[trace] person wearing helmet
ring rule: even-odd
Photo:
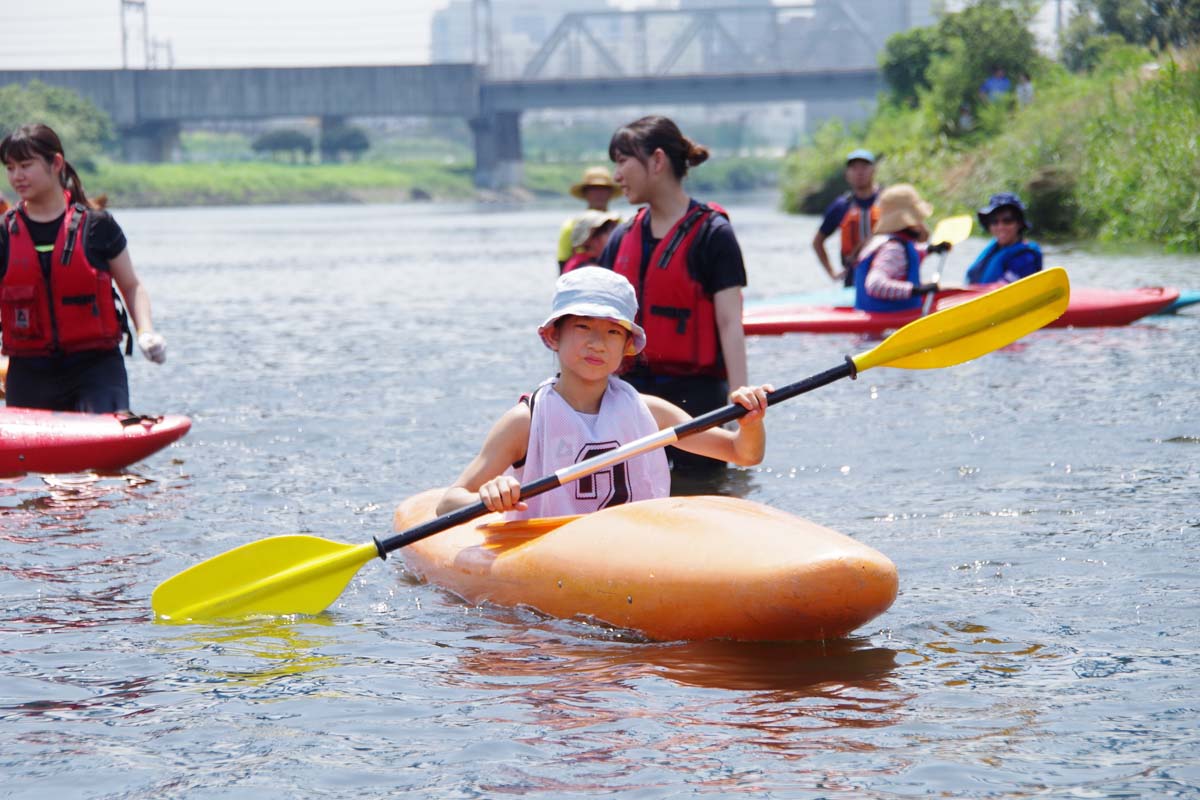
[[[966,272],[967,284],[1007,284],[1041,271],[1043,262],[1041,250],[1036,243],[1025,238],[1031,227],[1026,218],[1026,207],[1016,194],[1008,192],[992,194],[985,206],[979,209],[978,215],[981,225],[993,237]]]

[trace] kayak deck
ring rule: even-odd
[[[794,332],[821,333],[856,333],[879,334],[902,327],[922,316],[920,309],[892,312],[870,312],[843,306],[818,306],[781,303],[756,303],[746,309],[743,322],[746,335],[777,335]],[[1125,290],[1072,287],[1068,309],[1046,327],[1095,327],[1122,326],[1171,306],[1179,297],[1179,290],[1168,287],[1147,287]],[[941,310],[966,302],[991,290],[995,286],[985,286],[977,288],[947,290],[936,293],[933,310]]]
[[[819,640],[843,636],[884,612],[896,598],[898,579],[894,564],[885,555],[840,533],[767,506],[733,497],[673,497],[617,506],[584,516],[505,523],[493,514],[414,543],[400,551],[410,571],[419,578],[447,589],[471,603],[530,608],[563,619],[583,618],[638,632],[658,641],[725,639],[752,641]],[[398,532],[432,519],[441,490],[432,490],[405,500],[396,510],[393,526]]]
[[[0,407],[0,475],[17,475],[25,473],[70,473],[90,470],[117,471],[146,458],[185,435],[192,425],[189,417],[178,415],[150,418],[117,413],[94,414]]]

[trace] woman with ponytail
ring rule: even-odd
[[[119,343],[130,332],[114,286],[118,289],[137,332],[137,343],[146,357],[158,364],[165,360],[165,341],[153,328],[149,295],[136,276],[121,227],[98,204],[88,199],[77,172],[66,159],[61,141],[52,129],[39,123],[19,127],[0,141],[0,157],[18,202],[3,215],[0,231],[0,341],[9,360],[6,403],[10,406],[102,413],[129,409],[128,379]]]
[[[610,141],[609,156],[616,165],[615,180],[631,204],[643,206],[633,219],[620,226],[611,236],[600,262],[626,277],[636,289],[639,309],[637,322],[646,330],[647,345],[621,376],[642,393],[664,398],[695,416],[729,403],[730,388],[748,385],[747,359],[742,321],[742,289],[747,283],[742,254],[726,213],[719,205],[693,200],[682,185],[689,168],[707,161],[709,150],[685,137],[673,121],[663,116],[647,116],[618,129]],[[676,475],[715,475],[725,468],[725,463],[673,449],[668,451]]]

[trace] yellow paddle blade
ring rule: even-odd
[[[179,622],[280,614],[318,614],[333,602],[364,563],[380,555],[374,541],[360,545],[348,545],[313,536],[284,535],[249,543],[198,564],[164,581],[153,591],[152,604],[155,617],[164,621]]]
[[[931,244],[947,242],[953,245],[966,240],[970,235],[973,224],[973,218],[967,214],[942,219],[935,227],[929,239]]]
[[[1053,268],[1035,274],[966,302],[943,310],[905,325],[872,350],[851,358],[858,372],[878,366],[912,369],[930,369],[950,366],[970,360],[1003,347],[1058,318],[1067,308],[1070,293],[1067,272],[1061,268]]]

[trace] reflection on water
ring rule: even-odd
[[[914,663],[922,663],[944,672],[949,676],[943,683],[947,686],[971,686],[992,680],[998,676],[1011,676],[1037,669],[1042,662],[1060,659],[1064,654],[1041,643],[1017,640],[995,635],[982,625],[963,621],[949,621],[931,627],[929,635],[937,637],[924,642],[919,648],[905,649],[906,653],[917,659]]]
[[[261,688],[273,683],[295,687],[297,683],[288,679],[306,674],[332,670],[342,665],[342,660],[321,651],[334,645],[336,640],[320,634],[322,629],[336,624],[326,614],[299,618],[290,617],[252,620],[213,627],[201,626],[181,627],[178,635],[163,643],[172,658],[185,661],[187,680],[204,685],[219,684],[223,691],[239,691],[251,688]],[[293,690],[284,690],[279,695],[293,694]],[[268,691],[266,697],[275,696]]]
[[[489,686],[495,681],[512,678],[535,679],[535,684],[522,680],[522,685],[554,693],[569,691],[587,692],[650,678],[662,678],[682,685],[715,689],[775,692],[777,699],[834,695],[851,687],[873,691],[890,689],[887,680],[895,666],[895,651],[870,645],[868,639],[848,638],[823,642],[753,643],[715,641],[662,644],[563,639],[529,630],[459,656],[459,663],[480,679],[470,685]]]

